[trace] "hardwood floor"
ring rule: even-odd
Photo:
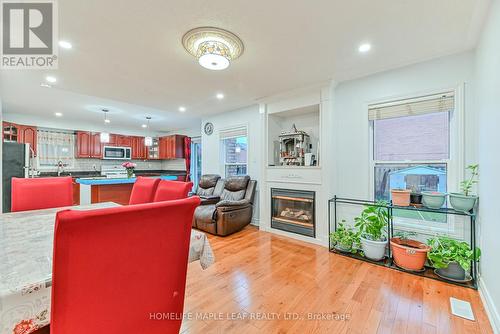
[[[216,263],[204,272],[197,262],[189,264],[185,306],[186,318],[181,329],[182,333],[399,333],[493,333],[477,291],[411,275],[329,253],[325,248],[262,232],[253,227],[247,227],[244,231],[225,238],[209,236],[216,258]],[[477,320],[473,322],[451,315],[449,301],[450,296],[471,302]]]

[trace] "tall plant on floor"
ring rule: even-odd
[[[365,257],[366,257],[372,260],[379,261],[385,257],[385,251],[387,244],[387,235],[386,237],[388,223],[390,218],[388,208],[388,203],[384,201],[380,201],[373,205],[367,205],[361,214],[361,215],[355,218],[355,225],[359,230],[361,234],[360,238],[361,244]]]
[[[450,202],[453,208],[458,211],[468,212],[473,209],[477,200],[477,196],[470,193],[474,185],[478,183],[479,171],[478,173],[479,166],[478,164],[468,165],[467,169],[470,173],[469,178],[461,182],[460,185],[461,193],[450,193]]]

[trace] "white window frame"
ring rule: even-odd
[[[374,159],[374,122],[369,120],[369,128],[370,134],[369,139],[370,145],[369,156],[370,154],[369,189],[370,199],[375,201],[375,177],[374,173],[376,164],[423,164],[438,163],[447,165],[447,192],[454,191],[464,176],[464,152],[465,148],[464,139],[465,135],[464,120],[464,83],[454,87],[410,94],[403,96],[398,96],[370,102],[366,104],[365,109],[368,113],[369,106],[375,104],[380,104],[438,94],[446,92],[454,92],[455,103],[454,110],[450,112],[449,125],[449,158],[443,160],[421,161],[382,161]],[[452,237],[459,239],[464,239],[465,233],[467,227],[461,219],[462,217],[449,215],[446,224],[420,220],[416,222],[412,219],[397,217],[394,218],[395,229],[405,231],[414,231],[422,235],[430,236],[445,233]]]
[[[221,171],[221,175],[224,175],[224,177],[227,177],[226,172],[226,166],[246,166],[247,174],[248,176],[249,172],[249,140],[248,125],[244,125],[240,125],[222,129],[219,132],[219,143],[220,151]],[[245,136],[247,139],[246,163],[228,163],[226,160],[226,154],[224,140],[229,139],[243,137],[241,136],[222,136],[226,132],[236,131],[240,130],[245,132]]]

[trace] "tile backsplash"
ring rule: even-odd
[[[172,160],[157,161],[151,160],[147,161],[141,160],[133,160],[133,162],[137,164],[137,170],[185,170],[185,159],[176,159]],[[70,171],[100,171],[102,165],[117,165],[122,163],[121,161],[113,160],[89,159],[75,159],[73,168],[67,167],[66,166],[65,170]],[[43,172],[53,172],[57,171],[57,167],[55,166],[52,168],[47,168],[39,169]]]

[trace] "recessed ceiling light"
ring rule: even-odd
[[[65,49],[70,49],[72,48],[72,44],[71,43],[67,41],[62,40],[58,42],[59,46]]]
[[[48,84],[44,83],[41,83],[40,86],[46,88],[52,88],[52,86]]]
[[[181,112],[185,112],[186,110],[187,109],[183,106],[180,106],[178,110]]]
[[[142,128],[147,128],[147,124],[142,124]]]
[[[61,117],[64,115],[60,112],[56,112],[53,114],[57,117]]]
[[[219,92],[216,96],[216,98],[220,100],[224,98],[224,94],[220,93]]]
[[[358,51],[361,53],[365,53],[371,50],[371,44],[367,43],[364,43],[359,46]]]
[[[45,78],[47,82],[51,83],[55,83],[57,80],[57,78],[53,76],[46,76],[46,78]]]
[[[243,52],[244,48],[243,43],[240,38],[231,32],[226,30],[212,27],[199,27],[189,31],[183,36],[182,43],[188,53],[197,58],[200,65],[211,70],[221,70],[225,69],[229,66],[231,61],[239,57]]]

